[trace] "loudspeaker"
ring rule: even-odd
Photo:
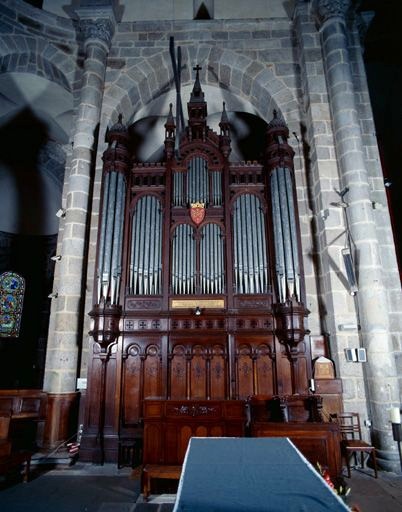
[[[345,355],[347,362],[357,362],[357,356],[356,349],[349,348],[345,348]]]
[[[358,348],[357,351],[357,361],[360,362],[367,362],[367,358],[366,349],[364,348]]]
[[[345,355],[347,362],[367,362],[367,358],[366,349],[364,348],[345,348],[344,351],[345,351]]]

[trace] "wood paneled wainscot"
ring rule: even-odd
[[[191,437],[241,437],[245,435],[245,402],[240,400],[180,400],[146,399],[144,403],[144,464],[162,464],[175,465],[182,464],[186,451],[188,443]]]
[[[251,436],[256,437],[288,437],[315,468],[318,461],[322,467],[327,467],[332,478],[336,478],[340,476],[341,470],[340,436],[339,427],[336,423],[314,422],[288,423],[268,422],[256,422],[252,424]]]

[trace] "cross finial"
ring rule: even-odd
[[[198,63],[193,69],[194,70],[198,73],[202,68],[201,65],[200,67]]]

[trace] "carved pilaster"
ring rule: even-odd
[[[337,17],[345,17],[348,11],[351,6],[351,0],[313,0],[313,10],[319,25],[321,26],[327,21],[332,18]]]
[[[83,34],[86,45],[91,41],[96,40],[102,42],[109,49],[111,44],[111,40],[113,36],[114,32],[114,25],[111,20],[107,19],[100,19],[94,20],[84,19],[80,21],[80,29]]]

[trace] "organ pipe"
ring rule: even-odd
[[[175,229],[172,239],[172,260],[171,285],[173,294],[195,294],[195,241],[193,233],[193,229],[190,225],[184,224],[180,224]]]
[[[195,157],[189,162],[187,176],[187,203],[193,203],[197,202],[206,203],[209,201],[209,182],[207,161],[200,157]]]
[[[159,200],[150,194],[139,199],[134,210],[132,224],[130,260],[130,284],[129,282],[130,293],[134,295],[157,295],[161,293],[162,244],[162,214]]]
[[[259,197],[252,194],[242,194],[235,201],[233,217],[233,238],[234,260],[234,271],[235,287],[236,293],[244,294],[253,293],[267,293],[268,289],[268,273],[267,252],[265,222],[264,214]]]
[[[278,167],[273,170],[271,174],[271,195],[273,210],[274,244],[275,244],[276,270],[277,283],[280,302],[284,302],[293,296],[300,301],[300,269],[297,242],[296,219],[295,208],[293,196],[292,179],[289,168]]]
[[[124,216],[124,208],[126,193],[126,185],[124,175],[114,170],[110,170],[104,177],[102,215],[100,227],[100,237],[98,257],[98,266],[97,270],[98,278],[98,304],[101,300],[108,301],[112,304],[117,304],[120,288],[122,247]]]
[[[225,283],[224,274],[223,253],[224,255],[223,239],[221,229],[217,224],[210,223],[203,226],[201,231],[200,264],[201,294],[219,294],[224,293],[224,284]]]

